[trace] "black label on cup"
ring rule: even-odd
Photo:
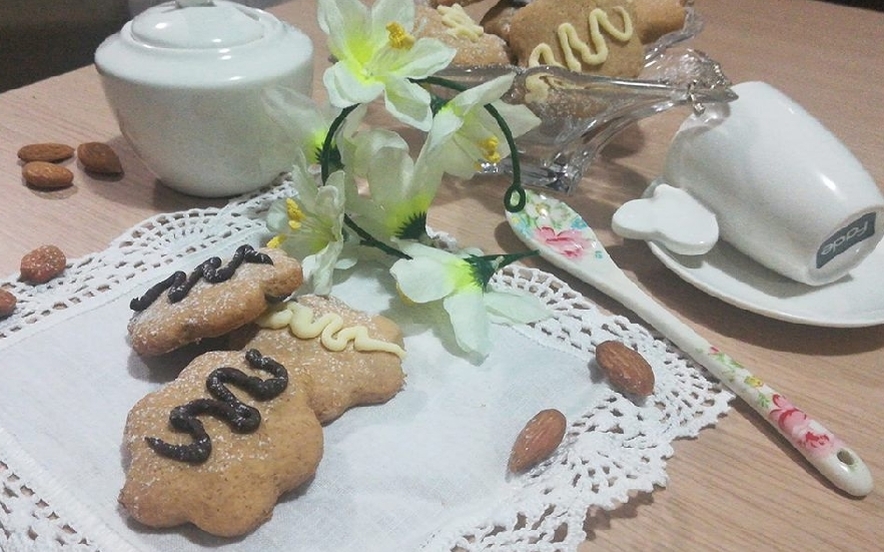
[[[837,256],[859,242],[874,235],[875,231],[876,217],[876,213],[872,212],[864,215],[838,231],[834,234],[822,244],[817,253],[816,260],[816,267],[821,268]]]

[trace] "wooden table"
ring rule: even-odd
[[[670,485],[651,494],[637,496],[616,511],[592,513],[584,524],[590,539],[580,550],[753,550],[873,550],[884,540],[884,493],[879,489],[860,501],[837,492],[747,407],[736,401],[730,414],[694,441],[675,442],[676,453],[668,467]],[[879,428],[884,417],[884,326],[855,329],[828,329],[776,321],[732,307],[689,286],[662,266],[642,243],[622,241],[610,232],[610,216],[622,202],[638,196],[661,169],[669,140],[687,111],[678,109],[643,121],[625,132],[603,152],[569,202],[585,215],[635,280],[701,334],[746,365],[824,423],[859,452],[879,480],[884,471],[884,442]],[[155,213],[223,203],[183,196],[155,181],[121,137],[92,66],[0,95],[0,274],[16,274],[21,255],[43,243],[56,243],[72,258],[99,251],[124,230]],[[718,59],[732,81],[765,80],[788,94],[818,118],[856,154],[879,184],[884,185],[884,64],[884,13],[805,0],[700,0],[696,3],[707,25],[692,45]],[[477,245],[489,251],[514,251],[523,249],[503,221],[500,198],[505,184],[492,178],[444,186],[430,214],[430,224],[453,234],[463,245]],[[16,150],[27,142],[58,141],[74,144],[92,140],[109,142],[121,154],[126,171],[123,179],[98,179],[87,176],[72,162],[76,185],[65,194],[42,194],[23,186]],[[318,46],[325,44],[316,28],[314,0],[295,0],[270,10],[316,36]],[[608,310],[622,313],[622,307],[564,275],[564,279]],[[317,56],[317,78],[328,62]]]

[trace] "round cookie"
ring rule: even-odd
[[[209,400],[213,398],[207,390],[207,379],[218,369],[232,369],[266,381],[274,378],[254,360],[264,358],[259,352],[207,352],[192,361],[175,380],[138,401],[128,415],[124,432],[124,444],[129,458],[125,484],[119,495],[119,502],[134,519],[148,526],[160,528],[173,527],[190,522],[211,534],[227,537],[242,535],[251,531],[269,518],[280,495],[301,485],[313,476],[322,456],[324,431],[309,405],[306,387],[292,380],[275,397],[256,399],[237,385],[228,384],[228,388],[241,402],[258,410],[261,416],[260,425],[251,433],[237,433],[217,417],[207,414],[197,416],[211,442],[211,451],[203,462],[185,461],[160,454],[151,444],[156,439],[172,446],[187,446],[197,442],[194,437],[170,427],[170,413],[177,407],[199,400]]]
[[[440,5],[437,9],[417,5],[415,15],[415,34],[417,38],[425,37],[434,38],[455,49],[457,52],[450,65],[456,66],[507,65],[511,63],[506,43],[501,37],[488,33],[468,15],[458,3],[451,6]]]
[[[382,403],[394,396],[403,386],[405,376],[401,367],[401,359],[404,355],[402,333],[397,324],[382,316],[372,316],[351,308],[337,298],[308,295],[274,308],[254,324],[234,334],[230,343],[235,347],[256,348],[276,359],[288,368],[293,378],[304,382],[308,389],[309,403],[321,422],[327,423],[338,417],[351,406]],[[349,339],[346,334],[361,326],[365,329],[364,338]]]
[[[533,0],[530,4],[520,9],[513,15],[510,27],[509,44],[520,65],[528,67],[538,65],[559,65],[575,71],[606,76],[632,78],[640,73],[644,64],[644,48],[634,27],[636,16],[631,0]]]
[[[141,356],[154,356],[169,352],[182,346],[206,338],[221,336],[252,321],[262,314],[271,302],[289,297],[301,284],[303,277],[300,263],[280,250],[267,248],[256,251],[249,246],[242,246],[225,265],[217,256],[202,263],[189,274],[179,271],[152,288],[143,296],[132,301],[131,306],[135,312],[128,325],[131,346]]]

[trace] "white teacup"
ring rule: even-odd
[[[757,262],[791,279],[811,285],[823,285],[843,277],[873,251],[884,234],[884,197],[875,182],[850,151],[819,122],[787,96],[764,82],[746,82],[733,87],[739,98],[731,103],[711,106],[703,114],[690,116],[682,125],[672,141],[661,182],[684,192],[683,197],[714,213],[720,237]],[[629,203],[624,208],[614,229],[630,238]]]

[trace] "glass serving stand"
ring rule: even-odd
[[[497,66],[448,69],[438,75],[466,86],[474,86],[507,73],[516,72],[514,84],[503,98],[506,102],[526,105],[542,120],[540,126],[516,139],[523,185],[567,193],[574,190],[586,170],[604,146],[619,132],[636,121],[678,106],[689,105],[696,111],[702,111],[706,104],[731,101],[737,97],[719,64],[700,51],[674,46],[696,35],[702,28],[702,21],[694,9],[689,6],[684,28],[666,35],[646,48],[644,69],[637,79],[618,79],[573,72],[560,67],[542,66],[528,69],[514,66]],[[484,164],[481,170],[486,174],[511,174],[512,169],[509,158],[497,164]],[[544,93],[538,96],[538,85]]]

